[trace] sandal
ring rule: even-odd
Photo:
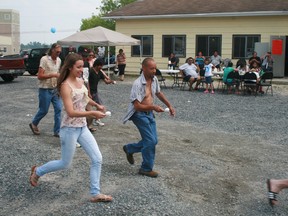
[[[93,127],[89,128],[90,132],[92,132],[92,133],[98,130],[95,128],[91,128]]]
[[[111,202],[113,200],[112,196],[109,195],[99,194],[98,195],[91,198],[90,197],[90,202],[94,203],[99,202]]]
[[[271,201],[277,201],[277,197],[278,193],[274,192],[271,191],[271,186],[270,179],[267,179],[267,180],[266,184],[267,182],[268,196],[268,200],[271,207],[274,207],[274,203]]]
[[[38,185],[38,181],[40,177],[41,176],[37,176],[36,173],[36,165],[34,165],[34,167],[33,165],[31,169],[30,182],[31,186],[36,187]]]
[[[35,126],[31,123],[29,124],[31,131],[32,129],[33,134],[36,135],[40,135],[40,132],[37,126]]]

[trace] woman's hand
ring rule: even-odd
[[[103,118],[107,115],[106,114],[100,111],[90,111],[91,115],[92,118],[99,119]]]
[[[95,108],[97,108],[97,110],[102,112],[105,113],[106,109],[103,105],[99,105]]]

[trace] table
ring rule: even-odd
[[[216,70],[211,72],[213,73],[211,74],[216,75],[223,76],[224,72],[223,70],[219,71]]]
[[[179,75],[180,70],[176,70],[164,69],[159,69],[161,73],[165,73],[170,75],[173,76],[173,81],[172,88],[177,85],[178,87],[180,86],[179,82],[179,78],[178,73]]]
[[[113,68],[117,65],[115,64],[109,64],[109,68],[108,65],[103,65],[102,68],[103,70]]]

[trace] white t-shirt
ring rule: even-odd
[[[98,47],[98,54],[100,57],[104,57],[105,53],[105,47]]]
[[[211,63],[209,64],[204,66],[205,70],[205,75],[203,76],[208,77],[213,76],[212,71],[213,64]]]
[[[245,73],[249,71],[249,66],[247,65],[246,64],[245,68],[240,68],[242,67],[238,66],[237,69],[240,75],[244,75]]]
[[[182,65],[178,68],[181,70],[185,73],[186,76],[190,75],[191,77],[196,78],[198,77],[197,68],[198,67],[194,64],[188,65],[190,64],[186,63]]]
[[[88,67],[84,67],[83,70],[83,78],[85,83],[87,84],[88,83],[89,73],[89,68]]]

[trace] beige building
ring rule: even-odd
[[[20,51],[20,16],[18,11],[12,10],[0,9],[0,54],[6,55],[19,53]]]
[[[282,56],[275,55],[275,66],[279,77],[288,76],[287,55],[288,51],[287,47],[288,35],[288,0],[282,0],[273,1],[269,0],[259,0],[255,1],[247,0],[211,0],[207,1],[191,0],[139,0],[124,7],[107,14],[104,18],[114,19],[116,22],[116,31],[120,32],[141,40],[142,43],[143,57],[153,57],[157,62],[158,68],[167,68],[168,59],[169,53],[174,52],[180,59],[180,64],[184,63],[186,58],[190,56],[195,57],[198,52],[202,51],[205,56],[211,56],[216,49],[222,57],[222,59],[229,58],[235,63],[238,59],[243,58],[248,59],[256,48],[255,43],[259,45],[259,56],[272,49],[271,45],[272,40],[277,39],[282,40]],[[139,71],[139,58],[140,54],[139,47],[117,47],[117,49],[124,48],[127,56],[127,71]]]

